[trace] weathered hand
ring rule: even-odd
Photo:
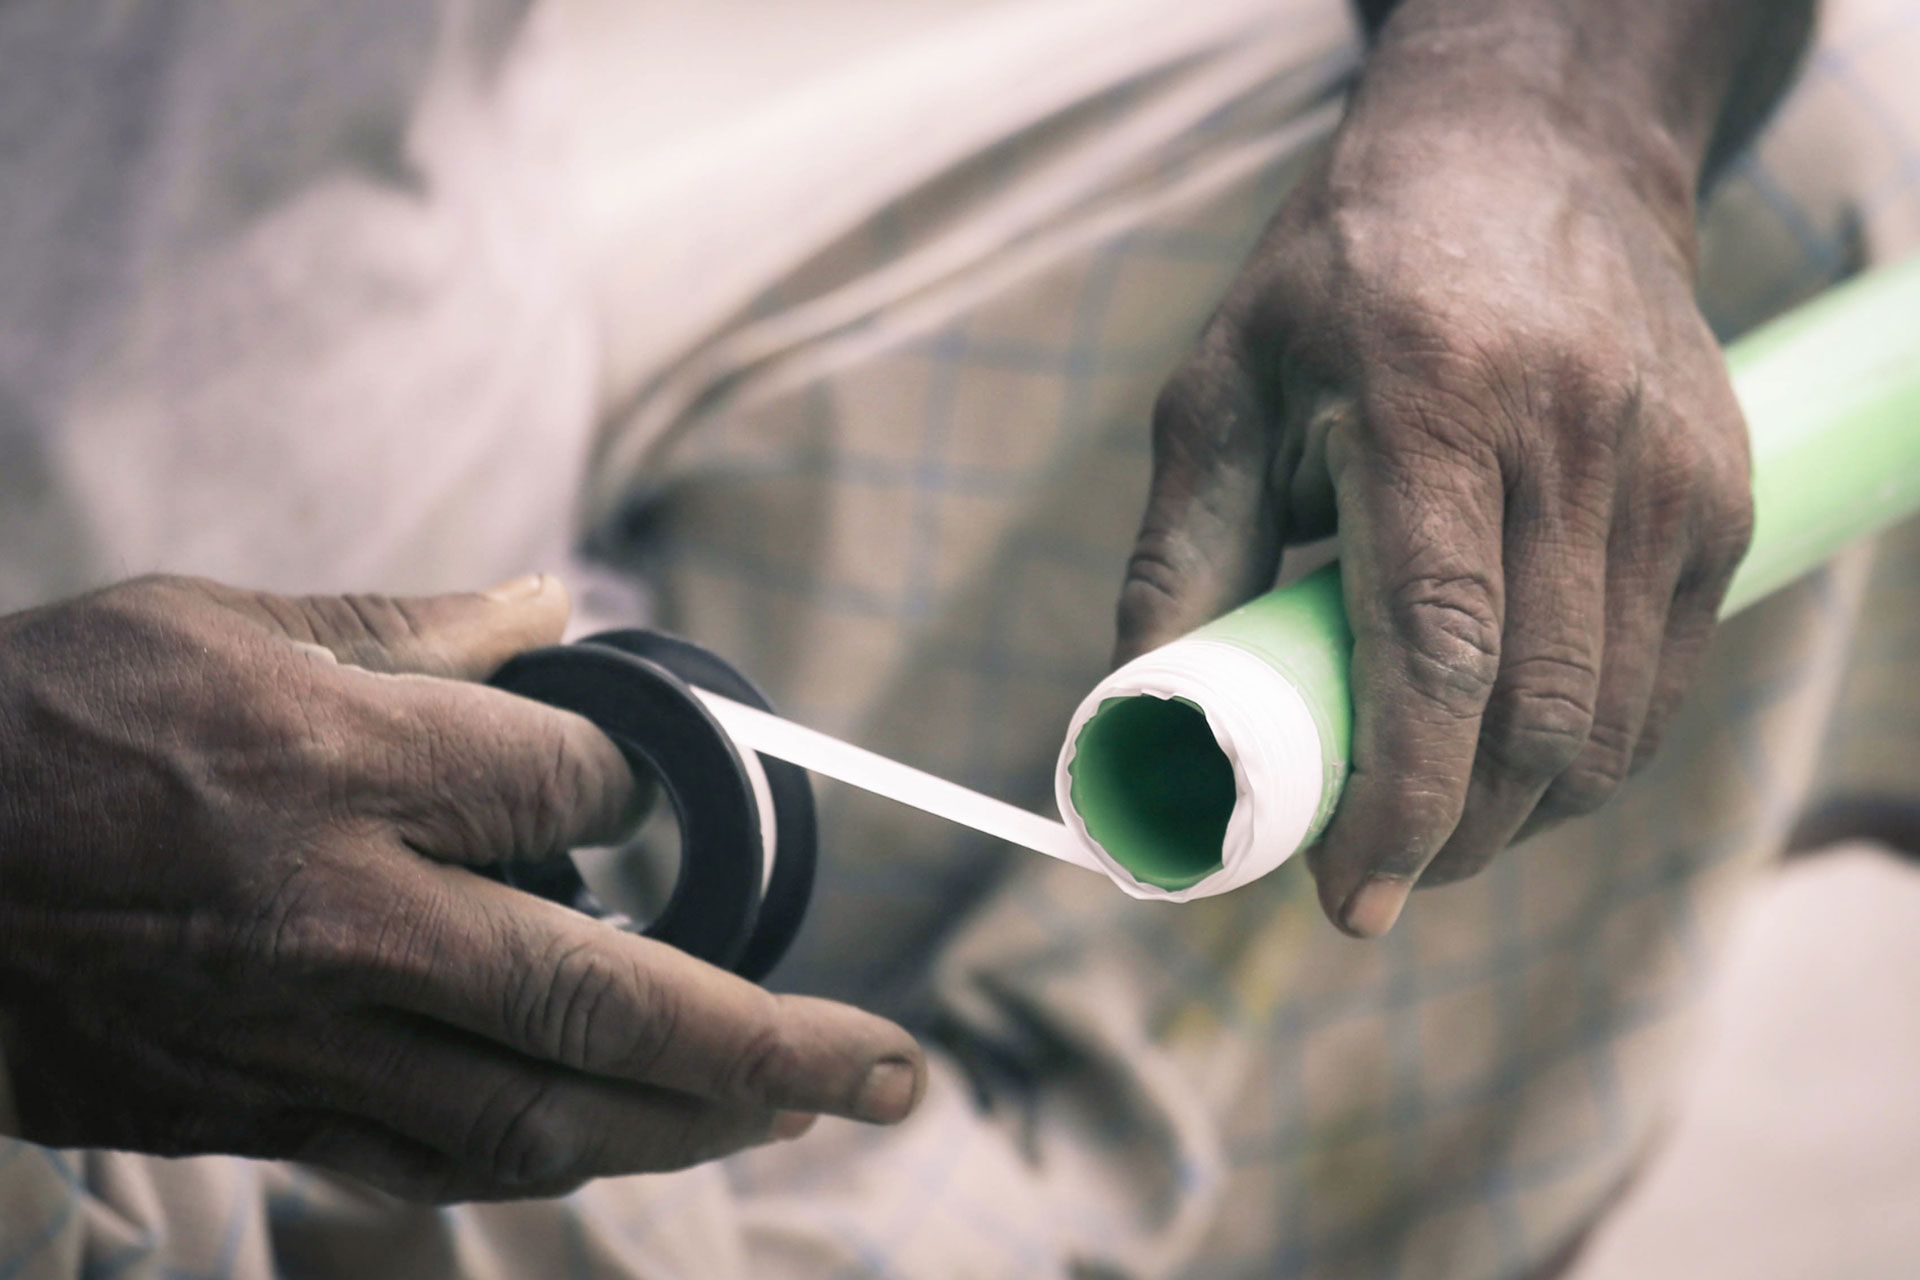
[[[147,579],[0,621],[0,1033],[24,1136],[42,1143],[299,1158],[337,1168],[417,1199],[551,1195],[594,1176],[679,1167],[802,1129],[813,1112],[897,1121],[912,1107],[923,1074],[918,1048],[898,1027],[842,1005],[775,996],[678,952],[502,886],[461,865],[547,855],[618,831],[635,786],[618,750],[583,719],[473,683],[517,650],[557,639],[568,607],[552,579],[526,580],[486,596],[282,598],[183,579]]]
[[[1119,610],[1122,658],[1171,639],[1271,584],[1282,545],[1337,532],[1355,644],[1353,770],[1334,822],[1310,857],[1327,914],[1350,931],[1374,936],[1392,927],[1411,885],[1470,876],[1519,834],[1599,806],[1655,747],[1713,628],[1716,609],[1750,534],[1746,433],[1719,352],[1691,297],[1693,168],[1659,132],[1604,113],[1585,119],[1500,73],[1440,58],[1371,71],[1326,157],[1282,211],[1155,410],[1155,480]]]

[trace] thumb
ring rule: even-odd
[[[344,663],[381,673],[408,673],[473,680],[484,679],[515,654],[560,640],[571,609],[565,586],[553,575],[531,573],[483,591],[414,597],[356,594],[289,597],[219,588],[221,601],[295,642],[319,646]]]
[[[1271,483],[1273,446],[1264,405],[1249,371],[1231,343],[1208,340],[1168,381],[1155,404],[1153,428],[1153,472],[1148,501],[1119,601],[1116,662],[1123,662],[1187,633],[1270,586],[1277,571],[1281,547],[1281,522]]]

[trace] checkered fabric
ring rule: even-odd
[[[926,1106],[896,1131],[825,1122],[804,1140],[672,1177],[607,1180],[552,1202],[425,1211],[289,1166],[0,1147],[0,1279],[124,1276],[1011,1277],[1526,1277],[1564,1253],[1654,1140],[1687,1011],[1731,902],[1815,794],[1920,790],[1920,707],[1912,690],[1920,527],[1853,552],[1727,625],[1660,759],[1604,811],[1517,848],[1474,881],[1419,896],[1389,940],[1358,944],[1325,925],[1298,865],[1235,893],[1179,907],[1128,900],[1105,882],[861,795],[822,785],[825,867],[811,922],[778,984],[853,998],[908,1018],[941,1047]],[[592,551],[648,584],[659,621],[737,659],[795,717],[1016,802],[1041,807],[1067,714],[1106,666],[1112,605],[1145,489],[1150,401],[1333,119],[1359,49],[1333,0],[1299,0],[1293,25],[1206,28],[1188,47],[1119,72],[1053,49],[1080,87],[876,194],[860,218],[788,253],[747,299],[637,376],[600,447],[590,502]],[[1703,307],[1727,338],[1866,264],[1920,244],[1920,3],[1839,0],[1800,88],[1706,211]]]

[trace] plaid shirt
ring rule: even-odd
[[[1529,842],[1473,881],[1419,897],[1392,938],[1361,945],[1326,926],[1298,864],[1240,892],[1176,908],[1127,900],[1104,882],[855,793],[822,786],[825,868],[813,917],[777,983],[877,1004],[927,1029],[942,1049],[924,1109],[897,1131],[824,1121],[807,1139],[671,1177],[604,1180],[560,1201],[433,1210],[405,1207],[306,1169],[217,1158],[182,1161],[0,1144],[0,1280],[104,1276],[1037,1277],[1069,1275],[1527,1277],[1562,1252],[1619,1189],[1655,1135],[1691,999],[1740,884],[1774,855],[1803,805],[1824,793],[1912,794],[1920,725],[1912,667],[1920,615],[1920,526],[1855,551],[1727,625],[1659,760],[1604,811]],[[1334,121],[1359,45],[1336,0],[1217,7],[1132,0],[1107,7],[1066,4],[990,95],[930,74],[917,101],[887,100],[862,156],[825,151],[775,174],[780,196],[715,217],[779,219],[840,172],[862,174],[868,208],[757,259],[772,266],[653,360],[596,454],[588,544],[608,567],[646,582],[660,622],[739,660],[795,717],[1019,803],[1042,806],[1062,725],[1106,663],[1112,605],[1146,483],[1148,406],[1273,209]],[[1861,266],[1920,244],[1920,5],[1911,0],[1835,0],[1804,82],[1704,211],[1703,308],[1727,338]],[[634,232],[692,280],[751,228],[681,221]],[[992,128],[939,132],[973,104]],[[936,166],[902,140],[943,138]]]

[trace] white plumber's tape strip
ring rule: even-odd
[[[1063,823],[1032,813],[795,723],[695,687],[694,691],[729,736],[741,747],[779,759],[1020,846],[1093,871],[1107,872],[1078,836]]]

